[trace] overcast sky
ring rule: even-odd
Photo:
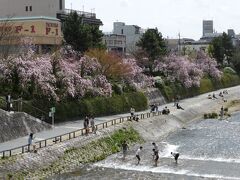
[[[113,28],[113,22],[119,21],[120,22],[124,22],[129,25],[137,25],[145,29],[157,27],[164,37],[177,38],[179,31],[182,37],[188,37],[196,40],[200,38],[202,34],[202,20],[213,20],[214,24],[214,29],[218,32],[228,31],[226,29],[234,29],[237,34],[240,32],[240,0],[66,0],[66,8],[78,10],[83,10],[89,12],[96,12],[97,18],[101,19],[104,25],[100,28],[105,32],[111,32]]]

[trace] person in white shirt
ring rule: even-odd
[[[138,158],[137,166],[140,162],[141,158],[140,159],[140,154],[142,150],[142,146],[139,146],[141,147],[137,150],[136,155],[137,160]]]

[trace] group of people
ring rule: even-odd
[[[130,108],[130,115],[131,115],[129,120],[134,120],[138,122],[139,120],[139,119],[138,115],[135,115],[135,109],[134,108]]]
[[[166,105],[165,107],[162,111],[163,116],[164,115],[168,115],[170,112],[170,111]]]
[[[158,112],[158,104],[153,104],[151,105],[150,106],[150,112]]]
[[[154,141],[152,144],[153,145],[153,149],[152,150],[153,152],[152,157],[153,155],[154,166],[157,166],[159,158],[159,150],[157,145]],[[143,147],[141,145],[137,150],[135,154],[135,155],[137,159],[137,165],[139,165],[141,160],[141,155]],[[123,156],[123,160],[125,160],[127,153],[127,149],[128,151],[129,147],[126,141],[125,140],[122,144]],[[171,152],[171,155],[174,157],[176,164],[178,160],[180,154],[177,152]]]
[[[96,134],[97,127],[95,125],[95,120],[93,116],[87,117],[89,116],[86,116],[83,123],[84,127],[84,128],[86,131],[86,135],[88,135],[90,131],[90,127],[92,129],[92,133],[95,133]]]
[[[219,97],[222,98],[223,101],[226,102],[227,102],[226,97],[225,99],[224,95],[228,94],[228,90],[224,90],[219,92]],[[211,96],[211,94],[208,95],[208,99],[214,99],[212,100],[217,99],[218,99],[215,94],[214,92]]]

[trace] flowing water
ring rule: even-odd
[[[142,159],[140,165],[136,165],[135,151],[139,146],[132,147],[125,161],[122,160],[122,154],[120,153],[109,156],[107,159],[88,166],[80,167],[74,172],[51,178],[52,179],[67,179],[71,180],[80,179],[101,179],[106,180],[111,179],[115,180],[122,179],[127,179],[131,180],[136,179],[144,180],[151,179],[182,179],[186,180],[191,179],[240,179],[240,113],[238,113],[226,120],[220,121],[215,119],[196,122],[188,126],[184,129],[179,130],[173,133],[163,140],[157,141],[160,151],[160,158],[158,167],[153,167],[152,154],[152,142],[146,142],[143,146]],[[179,162],[176,164],[170,154],[173,151],[178,151],[180,154]]]

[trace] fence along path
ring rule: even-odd
[[[53,137],[43,140],[35,142],[34,144],[36,149],[45,148],[43,147],[51,146],[58,143],[72,139],[77,137],[82,136],[86,134],[86,129],[82,128],[81,129],[73,131],[69,133],[67,133]],[[27,143],[26,145],[10,149],[6,150],[0,152],[0,157],[5,158],[3,157],[8,157],[19,154],[29,152],[29,146]],[[107,121],[96,125],[97,130],[99,130],[122,123],[126,121],[131,120],[132,117],[130,116],[125,116],[127,117],[122,117]],[[161,111],[157,111],[159,112],[150,112],[138,114],[135,115],[139,118],[139,120],[161,115]],[[90,134],[91,132],[92,131],[90,127]]]

